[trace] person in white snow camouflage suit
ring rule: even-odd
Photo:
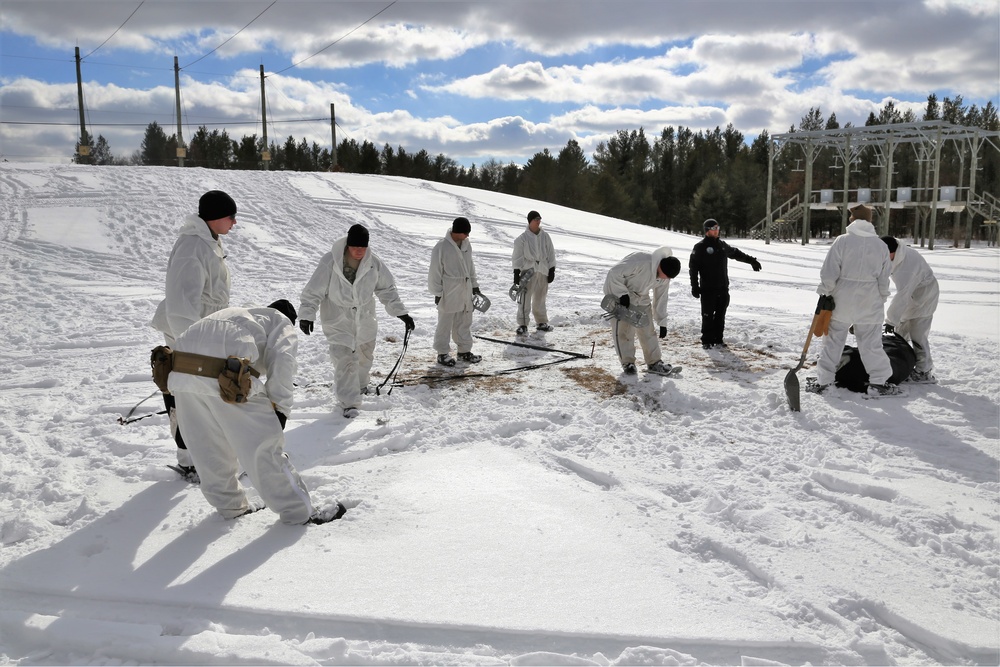
[[[457,217],[443,238],[433,247],[428,274],[428,289],[434,297],[438,312],[438,319],[433,344],[439,365],[454,366],[457,361],[450,354],[451,339],[455,341],[459,360],[471,363],[481,362],[481,356],[472,353],[473,340],[471,332],[473,313],[473,295],[480,293],[469,237],[472,225],[466,217]]]
[[[337,400],[346,418],[357,416],[363,393],[367,393],[378,329],[374,298],[378,297],[388,313],[403,321],[407,331],[414,329],[414,323],[398,294],[393,276],[381,259],[369,249],[370,233],[363,225],[355,224],[349,229],[348,234],[335,242],[331,251],[324,255],[300,296],[300,328],[307,336],[312,333],[317,313],[328,342],[334,372]]]
[[[279,515],[282,522],[288,524],[322,523],[340,517],[346,511],[343,504],[318,512],[312,504],[308,491],[284,450],[284,427],[293,405],[293,381],[296,373],[297,333],[294,326],[295,308],[287,300],[279,300],[264,308],[227,308],[208,315],[187,328],[174,342],[175,353],[192,353],[223,360],[232,357],[248,360],[251,368],[266,380],[251,376],[250,391],[241,403],[226,402],[220,393],[220,379],[173,370],[169,375],[168,385],[177,402],[179,424],[188,436],[190,453],[199,473],[201,491],[208,502],[225,518],[232,519],[263,508],[249,500],[239,480],[240,468],[244,470],[267,507]]]
[[[517,335],[526,333],[530,314],[534,316],[537,330],[545,332],[553,330],[548,323],[546,304],[548,286],[555,279],[556,261],[554,248],[551,238],[548,233],[541,229],[541,215],[533,210],[527,214],[528,227],[514,242],[512,258],[514,284],[519,286],[526,271],[532,271],[522,299],[517,305]]]
[[[889,294],[889,281],[891,266],[888,249],[878,236],[871,222],[871,209],[859,203],[851,209],[851,220],[846,233],[837,237],[829,249],[821,269],[821,282],[817,290],[821,297],[831,297],[834,303],[828,330],[817,365],[817,382],[806,389],[820,394],[834,382],[837,369],[841,361],[847,336],[852,327],[857,340],[859,353],[869,377],[869,388],[873,394],[896,394],[896,386],[888,382],[892,374],[890,361],[884,349],[881,337],[885,302]]]
[[[669,282],[679,274],[681,266],[669,247],[663,246],[651,253],[637,252],[627,256],[609,270],[603,288],[604,294],[615,296],[621,306],[644,312],[648,321],[645,327],[637,328],[626,321],[612,319],[613,337],[615,348],[625,374],[636,374],[636,356],[635,339],[637,335],[648,370],[655,373],[667,373],[670,367],[664,364],[655,326],[659,325],[659,338],[666,338],[666,329]]]
[[[163,333],[166,345],[172,347],[175,339],[195,322],[207,315],[230,306],[230,276],[221,239],[236,225],[237,206],[232,197],[223,191],[213,190],[203,194],[199,201],[198,214],[185,216],[180,234],[171,251],[167,264],[165,297],[159,304],[151,324],[154,328]],[[177,449],[178,468],[194,480],[196,471],[178,424],[174,396],[164,392],[163,397]]]
[[[940,292],[938,282],[927,262],[918,251],[906,245],[900,245],[893,236],[882,236],[882,240],[888,248],[892,265],[890,277],[897,289],[886,311],[884,329],[886,333],[897,333],[910,342],[916,355],[916,365],[908,379],[912,382],[930,383],[937,382],[932,373],[933,365],[929,343],[929,334],[934,314],[938,304]]]

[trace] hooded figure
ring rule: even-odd
[[[287,524],[321,523],[334,517],[334,511],[323,515],[315,511],[304,483],[284,452],[283,427],[293,405],[293,382],[296,371],[297,335],[291,319],[294,309],[287,315],[274,307],[261,308],[229,308],[218,311],[196,322],[176,338],[174,350],[222,359],[232,356],[248,360],[251,367],[266,380],[251,376],[250,393],[241,403],[227,403],[220,395],[220,379],[173,370],[169,376],[169,390],[176,397],[178,419],[191,444],[190,451],[201,479],[200,488],[207,501],[229,520],[262,508],[249,500],[238,479],[240,469],[245,470],[264,503]]]
[[[186,216],[168,260],[165,284],[165,297],[159,304],[151,323],[154,328],[163,333],[166,345],[172,347],[176,338],[195,322],[208,315],[228,307],[230,299],[230,277],[220,236],[227,234],[236,223],[237,206],[231,197],[223,191],[214,190],[205,193],[199,200],[199,214]],[[163,393],[163,400],[169,416],[171,431],[177,447],[178,468],[193,479],[196,471],[177,423],[175,401],[169,393]]]
[[[625,321],[614,319],[613,324],[615,348],[625,374],[636,374],[635,338],[638,337],[648,369],[653,372],[663,372],[669,368],[662,362],[662,355],[655,327],[659,326],[660,338],[666,337],[668,293],[670,282],[680,271],[680,264],[669,247],[663,246],[651,253],[637,252],[627,256],[609,270],[603,288],[604,294],[617,297],[620,305],[647,313],[648,325],[638,329]]]
[[[548,285],[554,280],[556,264],[554,246],[548,233],[541,229],[541,216],[537,211],[531,211],[528,215],[528,225],[524,232],[514,240],[512,256],[514,285],[520,284],[523,274],[529,270],[533,271],[517,309],[517,334],[526,334],[529,319],[529,313],[533,315],[539,331],[551,331],[552,327],[548,323],[546,304]]]
[[[473,306],[473,295],[480,292],[472,255],[471,243],[468,237],[471,232],[471,224],[465,217],[458,217],[442,239],[433,247],[428,274],[428,289],[434,297],[438,312],[438,318],[433,345],[438,355],[438,363],[448,366],[454,366],[456,360],[450,356],[451,339],[455,341],[459,359],[473,364],[482,360],[471,352],[473,341],[471,333]]]
[[[853,326],[861,358],[869,375],[869,384],[881,393],[893,392],[895,387],[885,387],[893,371],[883,347],[881,337],[885,302],[889,294],[889,279],[891,268],[888,249],[878,236],[871,222],[857,215],[865,216],[868,207],[861,206],[851,210],[853,219],[846,232],[835,239],[826,256],[820,272],[821,282],[816,291],[822,296],[832,296],[834,304],[829,328],[818,363],[816,388],[820,392],[834,380],[849,330]]]
[[[916,357],[914,372],[909,379],[920,382],[934,382],[932,373],[933,365],[928,339],[933,317],[938,304],[940,291],[936,277],[923,256],[916,250],[905,245],[899,245],[894,237],[881,237],[889,250],[891,262],[891,279],[897,289],[887,309],[885,319],[889,331],[893,330],[912,344]]]
[[[353,225],[346,236],[337,240],[330,251],[323,256],[300,296],[300,327],[305,335],[310,335],[318,312],[322,330],[327,339],[334,370],[337,400],[346,417],[356,416],[362,393],[367,391],[378,329],[375,306],[375,296],[383,305],[387,313],[402,320],[408,330],[413,329],[413,322],[398,294],[392,274],[380,258],[368,248],[369,233],[362,225]]]

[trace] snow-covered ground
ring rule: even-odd
[[[940,384],[909,386],[908,396],[870,401],[844,390],[802,395],[802,412],[789,411],[782,381],[801,353],[817,296],[818,270],[828,246],[731,241],[763,263],[761,274],[734,262],[727,351],[703,351],[697,343],[699,315],[684,271],[672,286],[665,360],[685,367],[679,378],[622,377],[599,306],[606,269],[630,252],[669,245],[684,261],[697,239],[529,200],[413,180],[355,175],[1,164],[0,189],[0,664],[799,664],[996,664],[1000,658],[998,591],[1000,508],[1000,255],[995,247],[924,252],[942,284],[942,301],[931,337]],[[400,369],[401,387],[370,397],[358,419],[343,419],[331,399],[332,370],[322,336],[300,337],[297,404],[286,431],[287,450],[320,505],[338,498],[351,508],[344,520],[323,526],[285,527],[269,510],[226,522],[166,466],[176,459],[165,416],[154,415],[123,427],[118,419],[153,391],[147,354],[161,339],[147,324],[162,294],[166,259],[183,215],[195,211],[199,194],[215,187],[229,191],[239,204],[239,223],[225,240],[236,305],[263,305],[283,296],[294,302],[323,252],[355,222],[371,228],[372,247],[389,265],[417,326]],[[457,215],[469,216],[480,283],[494,305],[473,322],[476,335],[513,341],[510,250],[534,207],[556,243],[559,268],[548,299],[553,333],[530,335],[529,342],[587,356],[536,370],[491,374],[567,356],[478,339],[483,377],[437,381],[431,342],[436,313],[425,283],[430,250]],[[380,309],[377,382],[401,354],[403,324]],[[810,374],[821,342],[815,340],[800,381]],[[135,416],[163,408],[154,395]]]

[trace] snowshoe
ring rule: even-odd
[[[350,419],[358,416],[359,412],[358,408],[354,407],[348,407],[343,409],[343,417]]]
[[[645,327],[650,322],[646,312],[622,306],[614,295],[609,294],[604,297],[601,304],[602,309],[606,311],[605,319],[617,319],[626,322],[634,327],[639,328]]]
[[[508,292],[508,294],[512,301],[517,303],[521,303],[525,294],[527,291],[529,282],[534,273],[534,269],[527,269],[520,274],[520,278],[518,283],[512,285]]]
[[[661,361],[657,361],[647,367],[647,372],[650,373],[667,377],[677,375],[681,370],[681,366],[674,366],[669,364],[665,364]]]
[[[874,384],[868,383],[866,391],[866,396],[869,398],[877,398],[901,395],[904,393],[898,386],[890,382],[887,382],[883,384]]]
[[[186,481],[193,484],[200,484],[200,478],[194,466],[185,466],[177,464],[179,465],[168,465],[168,467],[176,472]]]
[[[320,525],[326,523],[342,518],[348,509],[343,504],[338,502],[335,507],[329,508],[325,508],[313,514],[306,523]]]
[[[937,384],[937,378],[929,371],[921,371],[913,370],[906,381],[915,384]]]
[[[542,324],[538,324],[537,329],[538,331],[547,332],[553,331],[554,327],[546,323],[540,323]]]
[[[490,308],[491,300],[481,293],[473,293],[472,302],[473,309],[484,314]]]
[[[517,327],[516,331],[516,335],[525,335],[527,332],[527,326],[523,325]]]
[[[465,362],[472,363],[479,363],[482,359],[481,355],[478,355],[471,352],[458,353],[458,360]]]
[[[456,361],[450,354],[444,353],[446,354],[439,354],[437,358],[437,363],[444,366],[448,367],[452,367],[456,365]]]
[[[807,377],[805,391],[810,393],[821,394],[825,392],[831,385],[827,384],[820,385],[817,377]]]
[[[637,369],[634,363],[627,363],[622,366],[624,375],[637,375]]]

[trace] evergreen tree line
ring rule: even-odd
[[[701,234],[703,219],[714,218],[722,222],[727,235],[742,236],[765,217],[770,138],[766,130],[749,142],[731,125],[697,133],[686,127],[666,127],[651,142],[643,130],[620,130],[599,145],[590,161],[574,139],[555,154],[546,149],[532,156],[523,166],[491,160],[466,168],[441,153],[432,157],[425,149],[413,152],[386,144],[380,149],[371,142],[346,139],[338,144],[336,167],[330,149],[289,136],[281,145],[272,141],[268,147],[256,133],[234,141],[227,132],[200,127],[188,143],[184,165],[218,169],[263,170],[262,152],[268,149],[270,170],[299,171],[338,171],[408,177],[489,190],[602,214],[669,230]],[[985,107],[965,106],[961,96],[939,102],[932,93],[920,118],[911,112],[900,113],[891,101],[867,119],[866,126],[936,120],[993,131],[1000,130],[996,107],[989,101]],[[114,157],[103,135],[91,140],[89,163],[98,164],[177,166],[177,140],[154,121],[147,127],[140,149],[127,158]],[[773,164],[774,206],[804,191],[801,151],[793,146],[780,154]],[[947,141],[942,154],[940,185],[968,185],[969,158],[963,146]],[[843,188],[843,167],[831,150],[814,161],[812,190]],[[915,150],[895,149],[893,187],[917,187],[921,171]],[[987,146],[982,154],[977,189],[1000,195],[1000,152]],[[876,156],[866,151],[852,167],[850,188],[879,188],[880,171]],[[819,107],[810,109],[790,132],[841,128],[834,113],[825,119]],[[840,213],[814,212],[810,228],[815,235],[840,233]],[[900,236],[908,235],[907,211],[893,210],[890,230]],[[950,232],[943,224],[938,230],[946,237]]]

